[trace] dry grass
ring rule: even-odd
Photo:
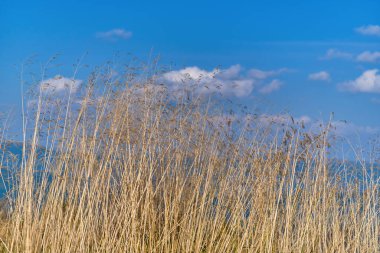
[[[328,130],[312,136],[296,125],[277,128],[263,126],[253,119],[251,124],[219,121],[215,105],[194,95],[173,99],[165,87],[154,89],[152,85],[107,86],[101,98],[95,90],[92,78],[79,105],[72,97],[64,105],[52,103],[48,95],[40,92],[34,117],[26,124],[34,124],[31,130],[25,128],[22,163],[13,165],[15,172],[14,186],[5,202],[6,208],[1,220],[1,242],[3,252],[374,252],[379,251],[379,194],[378,183],[372,179],[347,176],[343,166],[338,174],[327,158]]]

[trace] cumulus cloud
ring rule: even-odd
[[[333,128],[332,131],[339,136],[348,137],[354,135],[374,135],[379,133],[380,129],[375,127],[357,125],[353,123],[344,121],[332,121],[331,124]]]
[[[311,118],[309,116],[305,115],[298,117],[293,117],[287,114],[276,114],[272,115],[268,114],[260,114],[258,118],[259,122],[265,125],[280,124],[287,125],[291,125],[292,123],[301,124],[308,124],[312,122]]]
[[[47,93],[57,93],[67,91],[74,93],[76,92],[79,87],[82,83],[82,81],[80,80],[72,79],[61,76],[57,76],[55,77],[50,79],[44,80],[40,83],[40,87],[42,92]]]
[[[216,70],[209,72],[205,70],[203,70],[195,66],[191,67],[187,67],[183,69],[175,71],[171,71],[163,74],[163,78],[169,82],[178,83],[184,82],[189,79],[196,80],[205,79],[208,81],[212,80],[216,73]]]
[[[103,39],[111,41],[116,41],[120,39],[126,40],[132,37],[132,32],[120,28],[116,28],[108,31],[102,32],[97,32],[96,35],[97,38]]]
[[[270,77],[273,77],[278,75],[289,71],[289,69],[285,68],[280,68],[282,69],[274,70],[270,70],[268,71],[256,69],[251,69],[248,71],[248,75],[253,78],[256,79],[266,79]]]
[[[374,36],[380,36],[380,26],[378,25],[368,25],[366,26],[362,26],[355,29],[357,32],[363,35]]]
[[[329,49],[323,57],[320,58],[323,60],[341,59],[348,60],[353,58],[353,55],[350,53],[342,51],[335,49]]]
[[[234,65],[226,69],[209,71],[203,70],[195,66],[193,67],[188,67],[180,70],[167,72],[162,75],[163,81],[167,81],[171,85],[172,89],[177,90],[185,85],[189,86],[190,85],[196,86],[198,92],[204,94],[209,94],[215,92],[219,92],[225,95],[230,95],[240,97],[248,96],[253,90],[254,86],[254,81],[252,78],[244,77],[241,72],[242,69],[240,65]]]
[[[318,81],[329,81],[330,79],[330,74],[328,72],[324,71],[319,71],[321,72],[313,73],[308,76],[309,80]]]
[[[221,71],[216,74],[217,77],[223,79],[227,79],[238,78],[241,73],[243,69],[239,64],[235,64],[237,65],[233,65],[227,69],[225,69]]]
[[[316,120],[307,115],[303,115],[298,117],[293,117],[290,115],[285,113],[273,114],[264,114],[247,115],[243,118],[235,116],[227,115],[223,117],[218,117],[219,122],[223,123],[236,121],[241,120],[246,123],[251,124],[258,124],[264,127],[272,127],[276,128],[278,127],[285,128],[297,125],[301,127],[305,128],[311,133],[317,134],[324,130],[329,126],[329,132],[334,135],[338,137],[345,137],[350,138],[354,136],[361,136],[372,137],[380,134],[380,128],[371,126],[359,125],[343,120],[324,121],[320,120]]]
[[[273,80],[268,84],[262,87],[259,91],[260,93],[264,94],[268,94],[280,89],[283,84],[280,80],[276,79],[274,80]]]
[[[365,51],[357,56],[357,61],[364,62],[375,62],[379,60],[380,60],[380,52],[376,51],[376,52]]]
[[[199,93],[208,94],[216,92],[220,92],[221,94],[239,97],[244,97],[250,95],[254,89],[263,94],[267,94],[280,89],[283,84],[283,82],[277,79],[272,80],[267,84],[265,86],[266,79],[280,74],[289,71],[288,69],[284,68],[276,70],[270,70],[266,71],[255,69],[245,70],[241,65],[237,64],[225,69],[214,69],[210,71],[202,69],[196,66],[191,67],[187,67],[183,69],[172,71],[162,74],[160,80],[165,83],[169,84],[172,90],[179,90],[182,88],[191,86],[196,88]]]
[[[377,69],[371,69],[373,70],[368,70],[366,71],[360,76],[354,80],[343,83],[340,86],[341,89],[353,92],[374,93],[380,93],[380,75],[378,74],[379,70]]]
[[[288,114],[262,114],[252,119],[250,118],[245,120],[252,121],[258,120],[263,126],[281,125],[284,126],[291,126],[292,124],[296,124],[301,125],[308,129],[312,132],[316,133],[320,133],[321,130],[326,128],[328,121],[327,123],[320,120],[312,120],[310,116],[305,115],[298,117],[293,117]],[[340,120],[330,121],[329,123],[331,127],[330,129],[331,133],[341,137],[349,137],[355,135],[365,135],[369,136],[376,135],[380,133],[380,128],[378,127],[367,126],[359,125],[349,122]]]
[[[357,55],[352,53],[347,52],[331,48],[333,49],[328,49],[324,56],[323,56],[318,59],[323,60],[332,60],[336,59],[347,60],[355,60],[359,62],[376,62],[380,60],[380,52],[378,51],[370,52],[372,51],[365,51]]]

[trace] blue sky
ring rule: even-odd
[[[333,111],[336,121],[347,120],[356,131],[365,133],[380,133],[380,1],[372,0],[350,1],[317,0],[227,1],[124,1],[81,0],[51,1],[1,0],[0,8],[0,107],[19,106],[20,101],[19,67],[24,60],[33,55],[37,55],[35,68],[57,53],[62,54],[57,61],[61,64],[48,73],[47,79],[56,75],[71,76],[72,64],[87,52],[83,62],[92,66],[99,65],[112,58],[117,51],[124,55],[131,53],[143,60],[148,60],[150,55],[160,55],[161,64],[171,65],[172,77],[189,70],[193,75],[210,73],[219,65],[224,74],[219,76],[219,81],[226,84],[225,94],[237,101],[254,106],[258,100],[265,101],[263,110],[266,114],[275,115],[287,111],[299,118],[306,117],[312,120],[327,119]],[[79,73],[78,78],[85,79],[86,71]]]

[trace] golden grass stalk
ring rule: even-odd
[[[5,208],[7,213],[1,220],[1,242],[3,252],[375,252],[379,250],[379,201],[378,182],[372,179],[348,176],[342,163],[338,173],[338,166],[331,163],[327,156],[329,137],[328,128],[315,136],[294,125],[277,128],[265,126],[254,120],[249,124],[238,124],[232,120],[221,121],[215,105],[196,94],[174,97],[165,86],[141,85],[128,85],[116,88],[109,85],[101,97],[95,90],[91,79],[86,91],[79,104],[71,97],[64,106],[52,103],[47,94],[40,93],[31,132],[25,134],[22,163],[13,163],[16,179]]]

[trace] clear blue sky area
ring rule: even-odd
[[[148,59],[150,54],[160,55],[162,64],[172,63],[173,72],[194,66],[193,70],[209,72],[219,65],[222,69],[232,70],[234,65],[237,72],[227,78],[231,82],[245,80],[244,90],[227,89],[233,99],[251,106],[259,98],[270,102],[271,108],[267,112],[273,114],[288,111],[296,117],[307,117],[314,120],[328,117],[334,111],[336,120],[348,120],[360,133],[375,133],[380,131],[380,0],[349,1],[335,0],[207,1],[121,1],[81,0],[51,1],[1,0],[0,8],[0,106],[20,105],[19,67],[24,60],[33,55],[38,55],[37,65],[57,53],[61,54],[59,73],[49,72],[51,78],[58,74],[70,76],[73,63],[87,52],[84,62],[94,66],[103,63],[113,57],[116,52],[130,53],[142,59]]]

